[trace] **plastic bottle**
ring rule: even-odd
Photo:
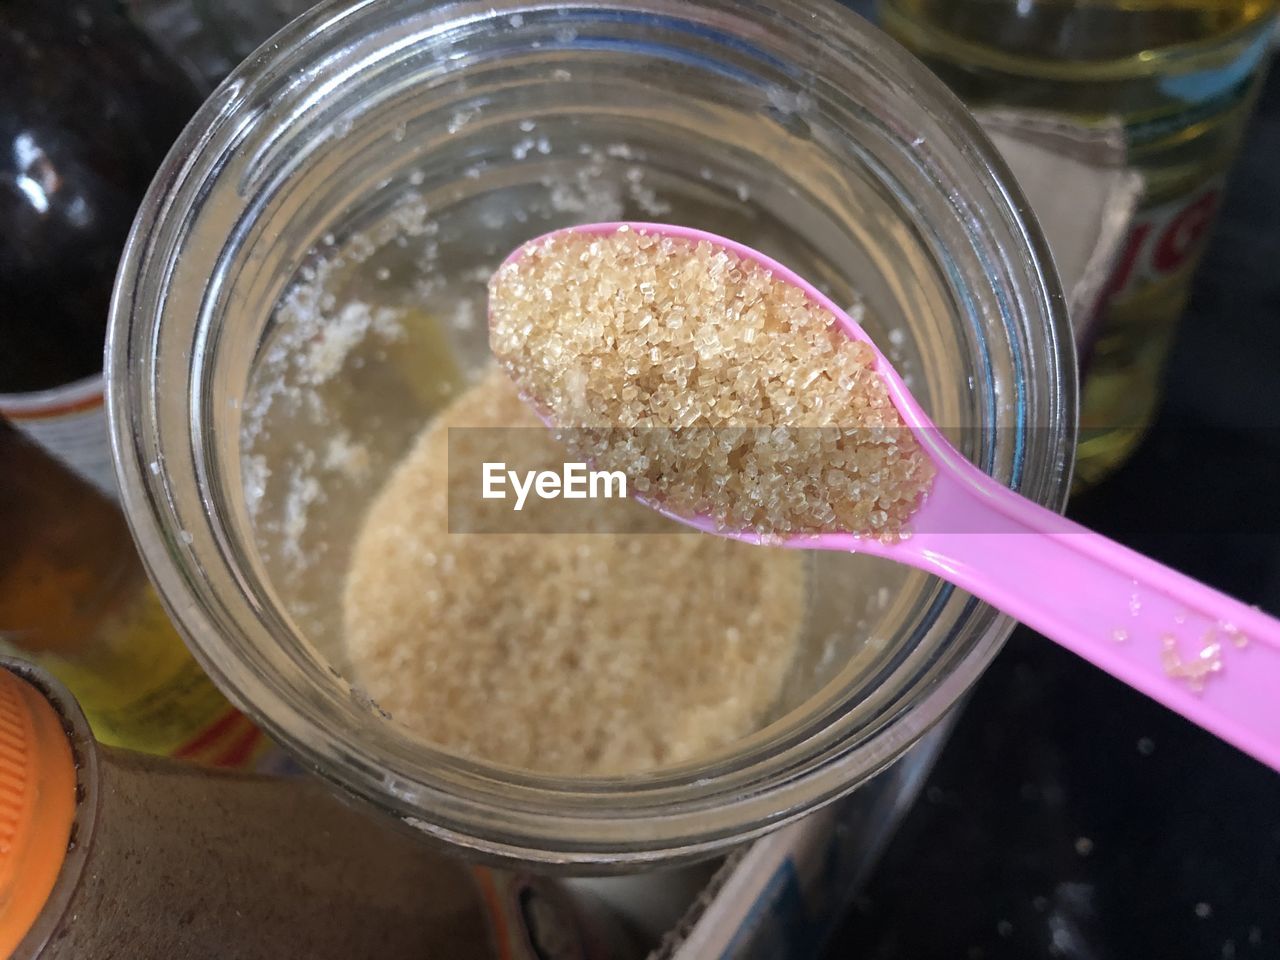
[[[1130,163],[1145,175],[1145,194],[1111,280],[1108,298],[1096,316],[1077,318],[1084,378],[1076,481],[1092,485],[1116,468],[1139,441],[1157,406],[1163,367],[1189,288],[1269,52],[1277,14],[1276,0],[880,0],[881,22],[972,105],[1030,108],[1055,112],[1087,125],[1117,115],[1125,125]]]

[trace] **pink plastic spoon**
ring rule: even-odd
[[[930,572],[977,596],[1263,762],[1280,771],[1280,621],[1074,523],[1014,493],[969,463],[932,423],[893,368],[862,328],[831,300],[782,264],[734,241],[698,230],[662,224],[628,223],[627,229],[694,242],[704,241],[758,264],[832,313],[850,337],[863,341],[874,351],[876,367],[898,412],[938,468],[930,492],[911,520],[909,537],[893,543],[849,533],[796,536],[782,541],[787,547],[855,552],[886,558]],[[649,503],[673,519],[708,533],[759,543],[757,534],[722,530],[709,518],[680,516]],[[612,234],[625,224],[603,223],[569,228],[574,233]],[[514,252],[507,261],[516,260],[543,236]]]

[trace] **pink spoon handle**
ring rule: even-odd
[[[903,543],[872,547],[862,540],[854,549],[881,554],[933,572],[991,604],[1268,765],[1280,771],[1280,621],[1016,495],[973,468],[957,470],[941,470],[926,505],[917,516],[917,533]]]

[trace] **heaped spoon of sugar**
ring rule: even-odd
[[[867,553],[919,568],[966,590],[1272,767],[1280,771],[1280,621],[1021,497],[968,462],[931,421],[889,361],[848,313],[786,266],[732,240],[689,228],[647,223],[604,223],[559,230],[521,246],[502,264],[490,285],[490,343],[523,394],[549,425],[589,436],[594,459],[640,464],[646,475],[632,495],[680,522],[707,533],[784,547]],[[697,448],[717,454],[715,433],[727,420],[689,400],[702,384],[726,382],[726,358],[739,361],[749,387],[757,348],[754,335],[788,337],[786,346],[810,371],[781,393],[785,405],[794,394],[801,410],[816,378],[812,365],[827,343],[815,333],[806,340],[791,335],[815,317],[854,343],[862,362],[836,342],[830,360],[847,366],[854,432],[845,435],[836,455],[853,464],[857,419],[886,397],[910,443],[886,442],[882,416],[865,435],[893,449],[889,463],[904,463],[899,446],[927,459],[930,470],[899,526],[886,527],[872,488],[873,510],[856,510],[839,501],[803,514],[804,522],[734,526],[725,517],[760,514],[735,509],[693,509],[690,504],[715,504],[724,490],[751,486],[677,457]],[[776,473],[751,475],[776,503],[791,490],[815,500],[811,483],[788,482],[785,457],[776,459]],[[812,520],[832,513],[873,521],[857,530]],[[776,368],[761,371],[763,387],[777,399],[782,377]],[[670,328],[708,323],[702,341]],[[883,473],[870,445],[870,478]],[[836,379],[822,375],[820,385],[829,397]],[[700,380],[700,363],[720,378]],[[594,339],[583,342],[584,317]],[[703,353],[704,340],[715,340],[716,349]],[[734,297],[731,308],[712,299]],[[610,422],[621,409],[627,423]],[[700,428],[712,439],[694,441]],[[630,349],[641,336],[645,350]]]

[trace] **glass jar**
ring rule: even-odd
[[[1034,500],[1059,508],[1067,490],[1076,423],[1075,366],[1065,308],[1042,239],[1002,161],[960,103],[897,45],[832,3],[653,0],[545,5],[521,0],[429,6],[409,0],[359,4],[324,4],[293,23],[239,67],[209,100],[170,155],[141,211],[119,276],[108,352],[111,419],[125,504],[148,566],[168,606],[213,679],[279,741],[324,776],[425,831],[484,856],[600,871],[700,857],[761,834],[855,788],[901,755],[944,716],[998,650],[1011,622],[957,590],[918,573],[856,556],[813,560],[806,644],[779,706],[758,732],[703,760],[627,777],[551,777],[453,756],[409,735],[343,676],[338,600],[350,542],[378,482],[445,397],[485,360],[484,280],[516,243],[566,223],[655,218],[712,229],[779,257],[842,302],[862,304],[866,329],[889,348],[926,407],[973,462]],[[320,452],[335,435],[362,441],[362,470],[319,469]],[[340,349],[337,367],[301,369],[296,359],[327,335]],[[381,310],[396,310],[400,333],[378,339]]]

